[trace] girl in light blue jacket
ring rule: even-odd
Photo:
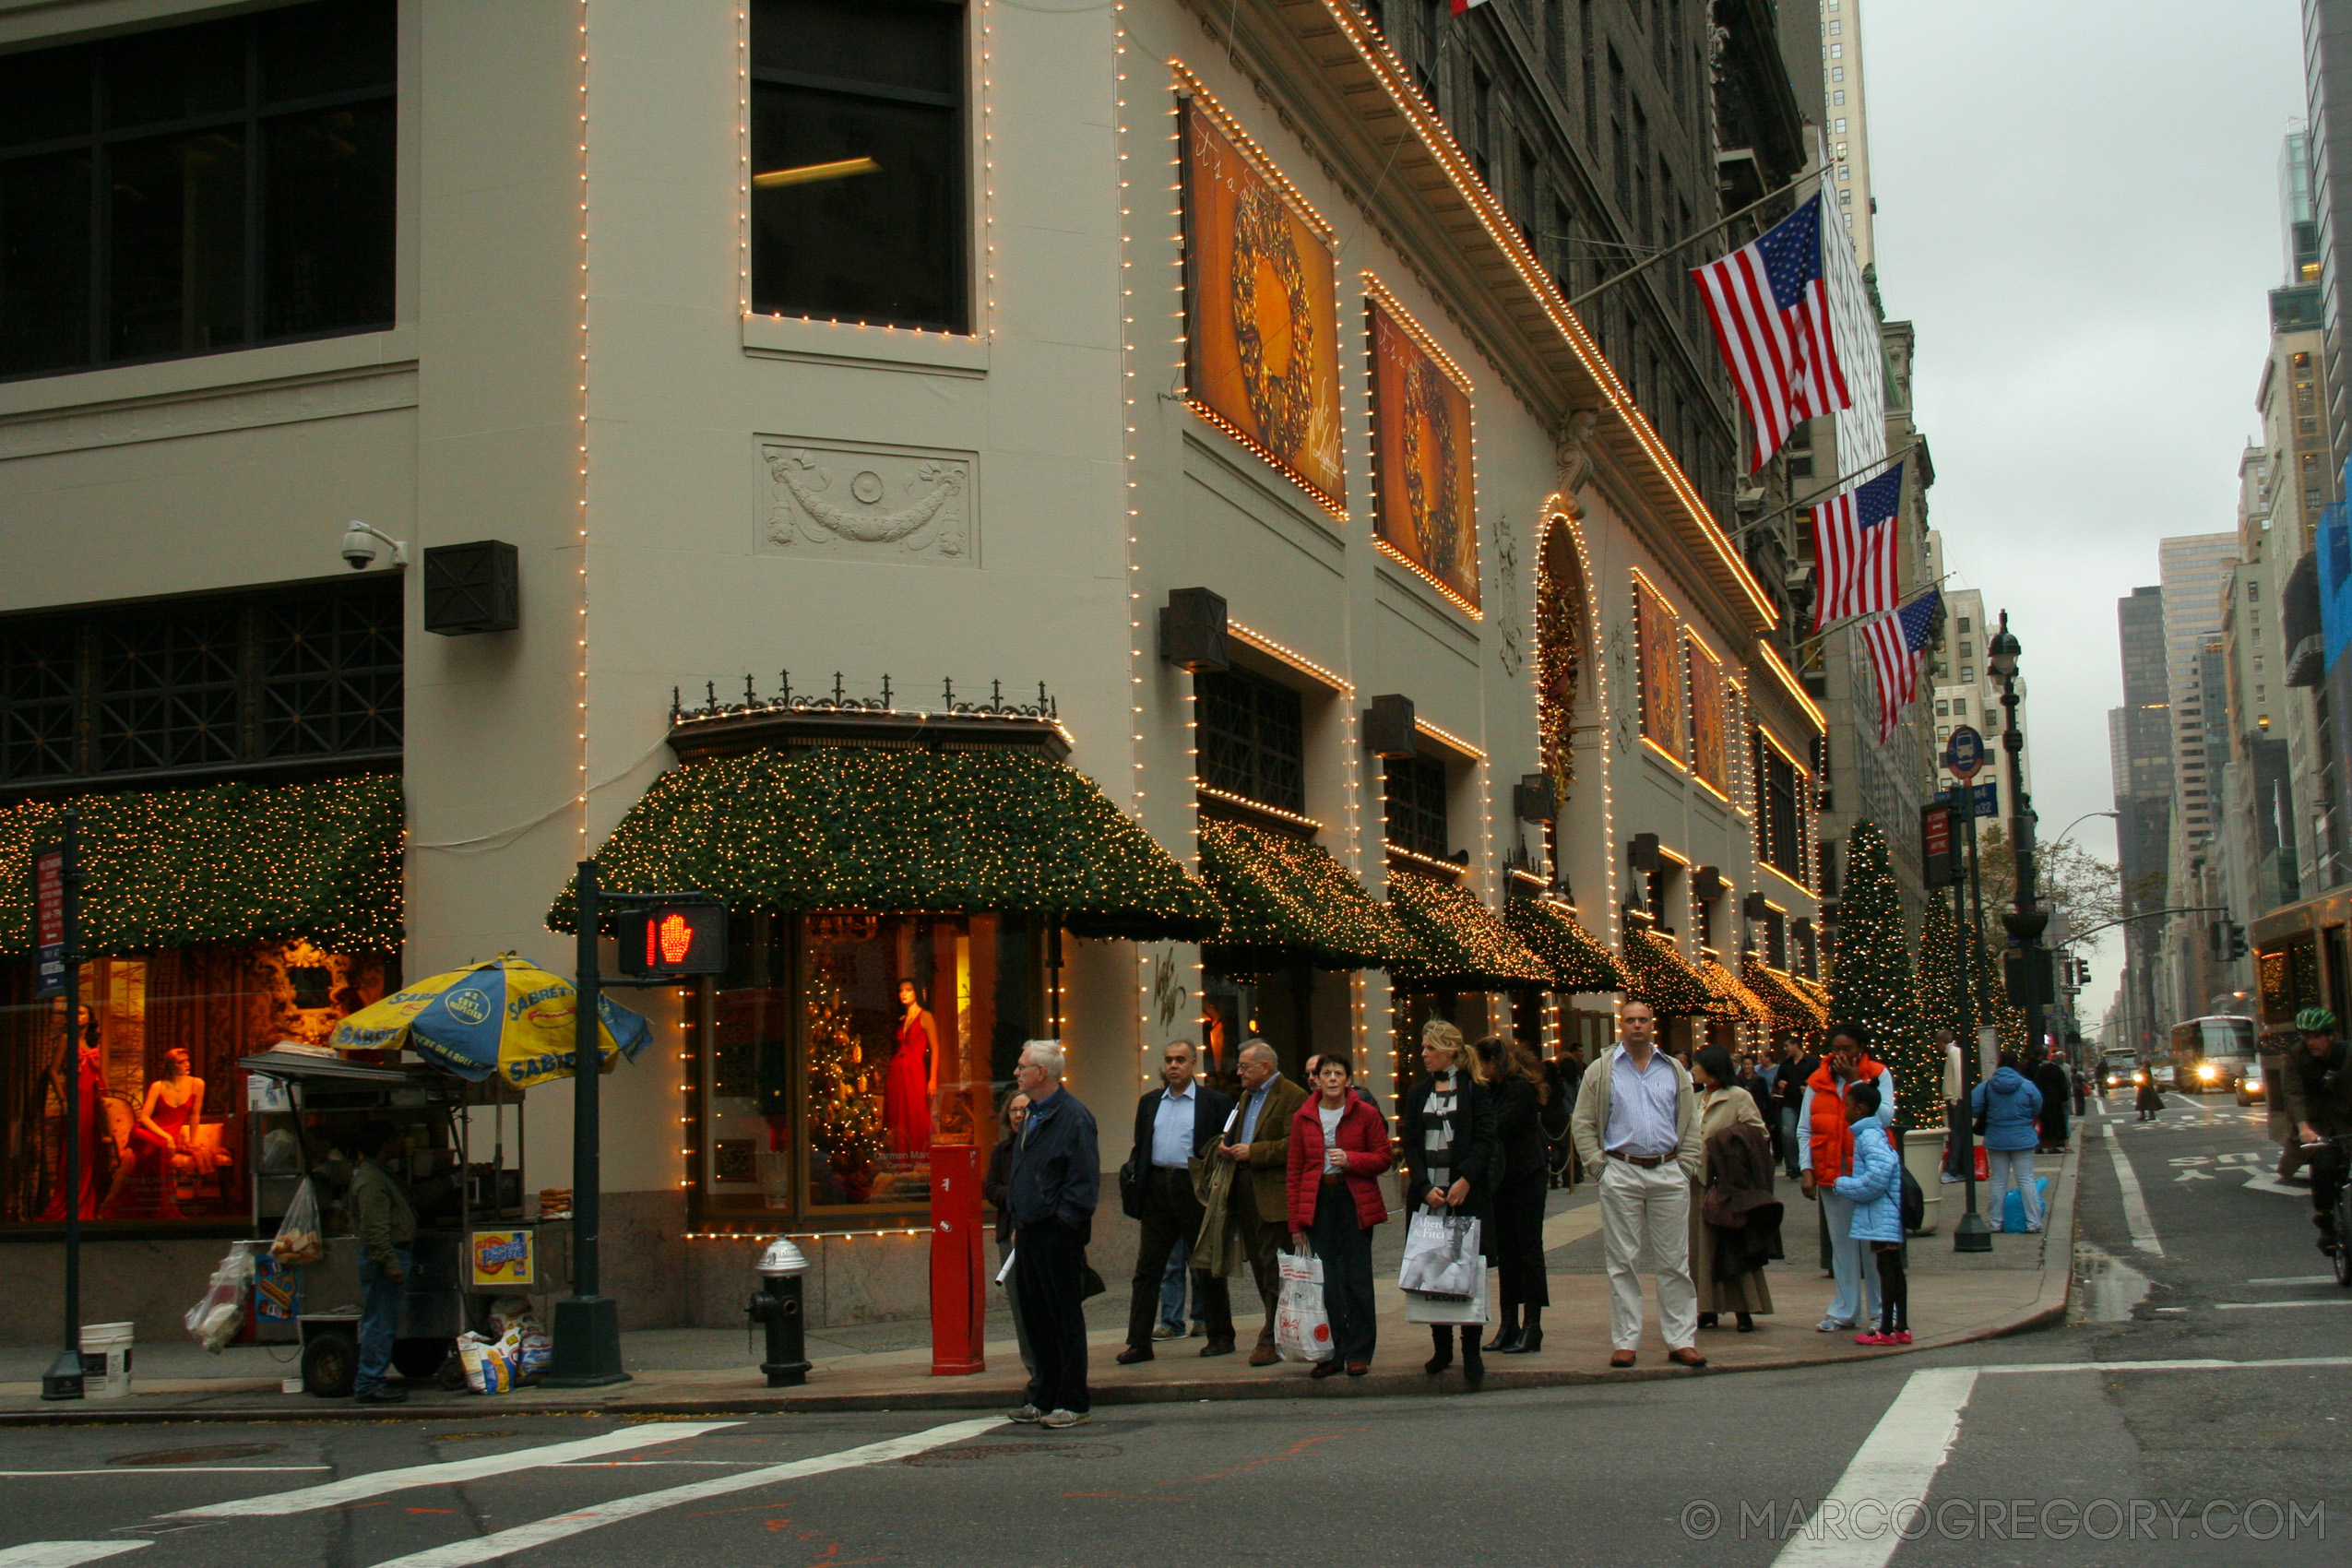
[[[1847,1091],[1844,1107],[1854,1138],[1852,1172],[1836,1180],[1834,1190],[1854,1202],[1850,1233],[1857,1240],[1871,1242],[1880,1274],[1881,1326],[1857,1335],[1856,1343],[1873,1346],[1907,1345],[1912,1342],[1907,1324],[1907,1292],[1901,1214],[1902,1167],[1889,1138],[1877,1079],[1855,1083]]]

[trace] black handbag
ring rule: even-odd
[[[1143,1212],[1144,1196],[1141,1176],[1134,1159],[1131,1157],[1118,1170],[1118,1186],[1122,1210],[1128,1218],[1140,1219]]]

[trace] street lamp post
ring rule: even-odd
[[[2024,736],[2018,714],[2017,667],[2021,646],[2008,627],[2007,612],[2002,611],[1998,633],[1988,647],[1988,670],[2002,682],[2002,705],[2004,710],[2003,751],[2007,754],[2012,802],[2011,835],[2014,857],[2015,892],[2012,910],[2003,914],[2002,921],[2020,951],[2026,995],[2025,1006],[2028,1049],[2039,1051],[2045,1025],[2043,996],[2049,958],[2040,940],[2049,916],[2038,907],[2034,832],[2035,815],[2023,783]]]

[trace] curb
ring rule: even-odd
[[[855,1413],[905,1409],[964,1410],[1003,1408],[1012,1390],[966,1387],[910,1394],[785,1393],[634,1399],[624,1395],[596,1402],[537,1403],[526,1393],[500,1396],[495,1405],[470,1401],[390,1408],[330,1406],[304,1408],[275,1407],[0,1412],[0,1428],[207,1423],[385,1422],[540,1416],[603,1416],[675,1419],[719,1415]],[[2073,1282],[2073,1241],[2083,1133],[2075,1127],[2048,1208],[2040,1287],[2033,1305],[1990,1325],[1935,1336],[1905,1348],[1781,1357],[1693,1371],[1662,1365],[1621,1371],[1503,1369],[1491,1361],[1480,1391],[1494,1392],[1628,1384],[1860,1363],[2033,1332],[2065,1321]],[[1361,1378],[1313,1381],[1302,1375],[1250,1382],[1214,1380],[1106,1386],[1091,1391],[1096,1406],[1246,1400],[1359,1398],[1470,1393],[1457,1370],[1436,1378],[1408,1372],[1373,1373]]]

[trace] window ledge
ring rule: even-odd
[[[388,331],[362,333],[50,375],[0,384],[0,419],[132,402],[176,401],[282,381],[413,366],[418,352],[414,329],[397,327]]]
[[[742,348],[747,356],[821,363],[896,368],[973,377],[987,374],[990,345],[984,338],[852,323],[746,314],[742,318]]]

